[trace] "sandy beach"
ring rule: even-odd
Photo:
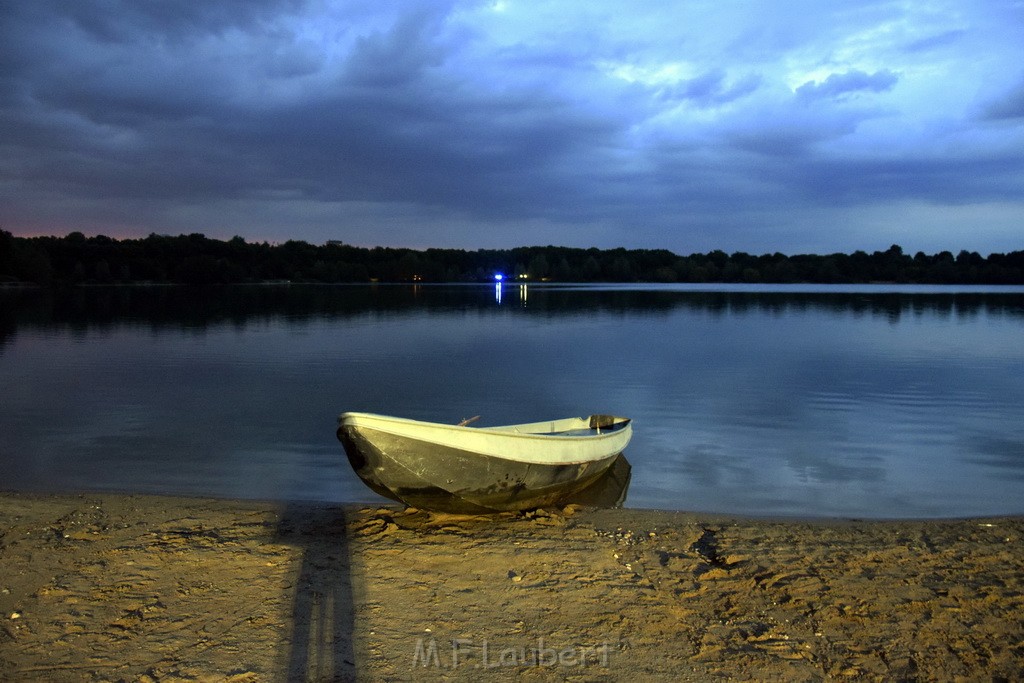
[[[362,508],[101,494],[69,495],[0,494],[0,680],[117,681],[546,680],[1015,680],[1024,669],[1024,520],[1016,518],[949,521],[770,521],[639,510],[564,509],[484,518],[441,516],[396,507]]]

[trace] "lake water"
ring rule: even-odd
[[[605,412],[634,418],[634,439],[626,453],[634,468],[626,506],[761,515],[884,517],[937,517],[1024,513],[1024,288],[760,287],[505,286],[242,286],[211,290],[176,288],[82,288],[60,295],[30,289],[0,292],[0,490],[100,491],[381,503],[353,474],[334,435],[338,412],[369,411],[451,423],[480,414],[479,427]]]

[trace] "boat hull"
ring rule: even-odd
[[[417,438],[415,430],[405,429],[407,421],[395,428],[385,421],[380,424],[346,414],[341,419],[338,434],[354,471],[372,490],[384,496],[416,508],[463,514],[477,514],[531,509],[558,504],[589,487],[605,474],[624,448],[630,437],[628,420],[620,434],[610,435],[595,445],[586,443],[594,437],[525,436],[542,438],[526,441],[526,448],[535,452],[546,447],[559,451],[554,462],[544,462],[538,456],[527,460],[504,457],[497,451],[523,452],[523,436],[511,432],[516,428],[493,428],[487,431],[461,426],[453,438],[445,439],[446,431]],[[467,447],[460,446],[456,437],[466,434]],[[571,450],[582,448],[583,455],[574,459]],[[543,442],[545,438],[556,440],[549,445]]]

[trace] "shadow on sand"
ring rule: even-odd
[[[354,607],[346,512],[344,508],[302,503],[290,503],[282,511],[276,532],[276,541],[297,547],[301,552],[301,563],[295,579],[290,639],[285,645],[279,670],[286,675],[286,681],[352,681],[356,679],[356,663],[353,644],[354,626]]]
[[[356,681],[358,675],[355,648],[355,594],[353,588],[353,566],[348,524],[352,519],[351,512],[342,507],[310,503],[289,503],[282,509],[275,531],[275,542],[298,548],[301,558],[298,570],[294,576],[292,608],[289,637],[283,644],[278,670],[288,682]],[[619,507],[624,503],[631,476],[631,466],[621,454],[606,474],[591,486],[566,501],[588,506]]]

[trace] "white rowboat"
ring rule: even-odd
[[[483,428],[427,422],[365,413],[346,412],[340,416],[337,434],[357,475],[375,492],[416,508],[457,513],[481,513],[531,509],[560,503],[599,480],[629,443],[633,431],[629,418],[601,415],[516,425]]]

